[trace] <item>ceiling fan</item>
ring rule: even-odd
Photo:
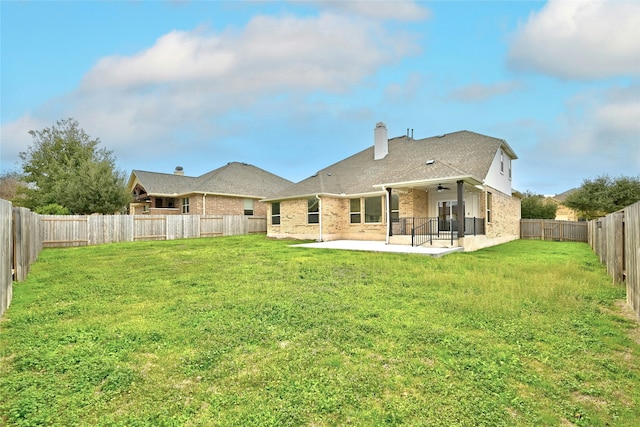
[[[438,184],[437,189],[438,192],[441,192],[445,190],[450,190],[450,188],[448,187],[443,186],[442,184]]]

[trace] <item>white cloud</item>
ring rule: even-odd
[[[87,73],[76,91],[48,102],[21,119],[2,125],[2,166],[17,159],[18,151],[26,149],[31,140],[26,131],[51,126],[60,118],[73,117],[90,136],[99,137],[105,147],[114,151],[119,161],[139,164],[139,159],[163,158],[182,155],[191,156],[205,145],[215,145],[228,150],[228,137],[244,125],[246,117],[268,115],[272,109],[287,105],[293,110],[299,109],[295,102],[318,93],[343,94],[356,88],[386,65],[393,63],[417,50],[416,43],[401,31],[388,32],[382,22],[324,12],[314,17],[276,16],[260,16],[252,18],[245,27],[215,33],[201,28],[191,31],[173,31],[162,36],[149,48],[130,56],[111,56],[102,59]]]
[[[329,9],[339,10],[350,14],[354,14],[373,19],[408,21],[417,21],[429,18],[431,15],[430,11],[413,1],[400,0],[374,1],[352,1],[354,0],[338,1],[333,0],[331,1],[322,1],[314,3]]]
[[[243,31],[212,34],[201,29],[188,32],[174,31],[159,38],[151,48],[132,56],[113,56],[102,59],[85,77],[82,86],[85,91],[99,88],[135,89],[157,84],[199,83],[207,90],[218,94],[263,93],[281,89],[309,91],[319,90],[342,91],[359,82],[362,78],[375,72],[380,66],[390,63],[415,50],[413,42],[400,32],[389,33],[371,21],[324,13],[316,17],[303,18],[292,16],[275,17],[259,16],[252,19]]]
[[[451,97],[455,100],[465,102],[475,102],[488,100],[494,97],[511,93],[522,88],[522,83],[517,81],[504,81],[492,84],[484,84],[476,83],[459,88],[451,92]]]
[[[601,0],[575,1],[552,0],[548,2],[540,12],[531,14],[527,22],[517,31],[510,47],[509,56],[510,65],[518,69],[533,70],[567,79],[595,79],[616,76],[640,76],[640,1],[605,1]]]
[[[50,123],[45,123],[41,120],[34,118],[31,114],[26,114],[17,120],[2,126],[0,129],[2,144],[0,144],[0,157],[2,170],[10,170],[15,168],[19,162],[18,153],[26,151],[33,140],[31,136],[28,132],[31,130],[39,130],[50,125]]]
[[[640,172],[640,101],[639,103],[640,85],[632,85],[610,88],[604,91],[590,91],[579,94],[567,102],[566,113],[558,117],[554,125],[549,124],[543,127],[538,127],[537,144],[531,146],[520,154],[531,169],[531,177],[535,176],[538,182],[558,181],[558,177],[565,177],[565,181],[572,178],[577,186],[584,178],[593,178],[601,174],[635,176]],[[570,188],[556,188],[557,193]]]

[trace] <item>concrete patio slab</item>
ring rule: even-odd
[[[387,244],[383,241],[370,241],[348,240],[337,240],[333,241],[319,242],[300,244],[295,244],[290,246],[295,247],[325,249],[336,249],[362,251],[400,253],[427,255],[434,257],[439,257],[454,252],[463,251],[463,247],[440,248],[424,246],[415,247],[407,245]]]

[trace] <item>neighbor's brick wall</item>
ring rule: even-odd
[[[203,214],[203,212],[207,215],[244,215],[244,198],[231,197],[216,195],[207,195],[205,199],[206,201],[205,210],[203,210],[203,195],[193,195],[189,197],[190,201],[190,214]],[[255,200],[254,205],[254,216],[267,216],[267,204]]]

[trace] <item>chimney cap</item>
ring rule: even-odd
[[[184,175],[184,170],[182,166],[176,166],[174,172],[175,175]]]

